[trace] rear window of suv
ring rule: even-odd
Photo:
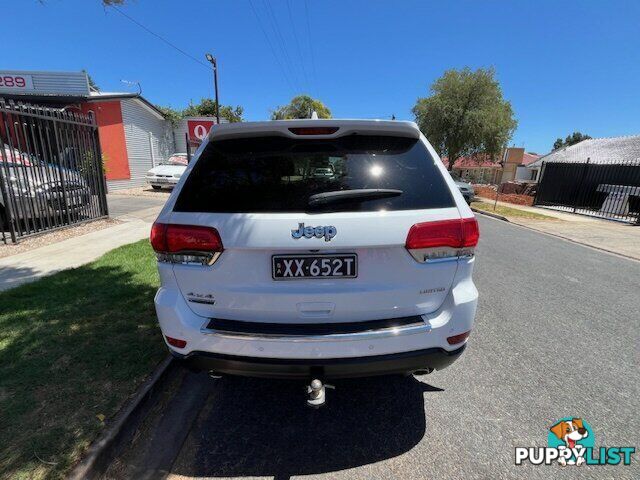
[[[211,141],[201,154],[181,191],[174,211],[218,213],[324,213],[328,212],[430,209],[455,206],[451,193],[432,157],[423,143],[416,139],[388,136],[351,135],[328,140],[302,140],[273,136]],[[361,198],[315,204],[309,200],[312,195],[355,189],[394,189],[402,193],[380,198]]]

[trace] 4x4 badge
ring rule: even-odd
[[[304,226],[304,223],[299,223],[298,230],[292,229],[291,231],[291,235],[294,239],[298,239],[304,236],[306,238],[311,238],[313,237],[320,238],[324,237],[325,241],[330,241],[337,234],[337,230],[335,226],[329,226],[307,227]]]

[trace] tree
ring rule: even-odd
[[[449,161],[448,167],[451,171],[456,158],[478,154],[485,154],[495,158],[502,152],[513,133],[517,125],[510,102],[504,99],[493,68],[471,71],[468,67],[461,70],[448,70],[430,86],[430,97],[419,98],[412,111],[421,130],[442,156],[448,157]]]
[[[182,112],[182,116],[215,116],[216,112],[216,102],[209,98],[202,98],[200,103],[195,105],[191,104]],[[243,114],[244,110],[242,106],[236,106],[234,107],[226,105],[220,105],[220,117],[227,119],[230,123],[243,122]]]
[[[98,86],[92,78],[90,74],[84,69],[81,70],[81,71],[87,74],[88,82],[90,89],[94,90],[95,91],[100,91],[100,87]]]
[[[208,98],[203,98],[199,104],[190,104],[186,109],[180,110],[169,106],[165,106],[155,105],[172,124],[176,124],[181,119],[187,116],[215,116],[216,101]],[[231,123],[242,122],[243,118],[242,116],[244,110],[242,106],[233,106],[220,105],[220,117],[226,119]]]
[[[558,150],[558,149],[570,146],[592,138],[591,136],[584,134],[580,132],[574,132],[573,134],[569,135],[563,140],[561,138],[557,138],[553,145],[553,150]]]
[[[271,113],[271,120],[298,119],[310,118],[313,111],[317,112],[318,118],[331,118],[331,111],[322,102],[307,95],[300,95],[293,98],[289,104],[284,106],[279,106]]]
[[[183,118],[183,112],[168,106],[164,106],[156,105],[156,108],[162,112],[166,119],[170,121],[172,125],[176,125],[179,120]]]

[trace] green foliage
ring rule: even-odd
[[[167,354],[157,322],[153,300],[159,281],[154,255],[147,239],[111,251],[93,263],[77,268],[63,271],[35,282],[0,293],[0,443],[0,478],[40,480],[65,478],[69,470],[103,429],[112,419],[123,403]]]
[[[182,111],[180,111],[168,106],[162,106],[156,105],[156,108],[162,112],[165,117],[175,126],[183,116]]]
[[[96,173],[96,167],[94,159],[94,154],[92,150],[88,150],[81,155],[79,160],[77,166],[78,171],[82,174],[84,178],[88,178],[93,177]],[[101,165],[103,174],[106,174],[108,170],[107,166],[109,158],[105,153],[101,153]]]
[[[215,117],[216,111],[216,102],[208,98],[203,98],[199,104],[190,104],[185,110],[179,110],[169,107],[155,105],[165,116],[174,125],[181,119],[188,116],[210,116]],[[242,106],[238,106],[220,105],[220,118],[225,119],[231,123],[242,122],[244,110]]]
[[[572,134],[567,136],[564,140],[561,138],[557,138],[553,145],[553,150],[555,150],[573,145],[581,142],[585,140],[593,138],[589,135],[583,134],[580,132],[575,132]]]
[[[419,98],[412,111],[421,130],[443,157],[449,157],[449,170],[457,158],[476,154],[486,154],[494,158],[500,154],[510,139],[517,125],[510,102],[504,99],[493,68],[472,71],[467,67],[461,70],[448,70],[431,85],[429,97]]]
[[[294,97],[288,105],[276,107],[271,116],[271,120],[298,119],[310,118],[313,111],[317,112],[318,118],[331,118],[331,112],[328,107],[323,104],[320,100],[314,99],[307,95],[301,95]]]
[[[216,104],[215,100],[208,98],[202,98],[199,104],[191,104],[182,112],[183,116],[215,116],[216,112]],[[220,117],[226,119],[231,123],[242,122],[243,120],[242,116],[244,111],[243,107],[239,106],[234,107],[226,105],[220,105]]]

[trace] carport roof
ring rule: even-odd
[[[91,91],[89,95],[40,94],[24,93],[15,94],[1,93],[0,98],[11,100],[60,106],[60,107],[75,103],[133,98],[140,101],[156,113],[164,118],[165,114],[154,105],[138,93],[126,92],[111,92]]]
[[[574,145],[556,150],[540,158],[534,162],[528,165],[528,167],[540,167],[543,161],[547,161],[573,163],[584,163],[588,158],[591,164],[614,164],[640,160],[640,135],[629,136],[589,139]]]

